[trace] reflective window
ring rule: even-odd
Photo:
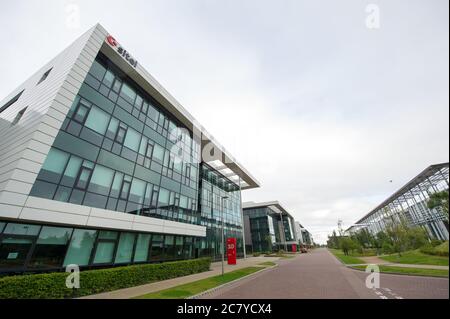
[[[41,226],[33,225],[22,224],[8,223],[8,224],[4,231],[4,234],[15,235],[33,236],[37,236],[40,230]]]
[[[118,233],[114,231],[100,231],[99,235],[99,239],[102,240],[116,240],[118,236]]]
[[[0,223],[0,233],[2,233],[3,229],[6,224],[7,223],[1,222]]]
[[[193,254],[194,245],[192,237],[185,237],[185,239],[183,253],[185,259],[189,259],[194,257]]]
[[[0,241],[0,269],[16,269],[25,265],[26,259],[31,248],[33,243],[33,240],[29,238],[20,238],[4,236]]]
[[[78,178],[76,185],[76,188],[83,190],[86,190],[87,187],[92,174],[92,169],[87,167],[83,165],[79,173]]]
[[[134,104],[136,97],[136,93],[128,84],[124,83],[120,94],[125,100],[131,104]]]
[[[31,268],[56,268],[61,267],[66,251],[68,242],[72,233],[73,228],[67,228],[49,227],[45,226],[42,229],[36,244],[29,266]]]
[[[108,127],[109,123],[110,117],[107,113],[100,109],[94,106],[93,106],[86,121],[85,126],[89,128],[102,135],[104,135]]]
[[[175,236],[171,236],[167,235],[165,237],[164,244],[165,248],[164,255],[166,260],[174,259],[175,257],[175,246],[174,244]]]
[[[146,187],[146,183],[142,181],[137,179],[133,179],[129,200],[133,202],[141,204],[142,203],[143,203],[145,192]]]
[[[113,256],[116,244],[115,242],[99,242],[97,246],[96,252],[94,260],[94,264],[108,264],[112,263]]]
[[[161,188],[159,193],[158,204],[159,207],[167,206],[169,203],[169,199],[170,193],[168,190]]]
[[[131,177],[127,176],[126,175],[122,184],[122,188],[120,196],[120,200],[121,199],[127,200],[128,198],[131,186]]]
[[[127,133],[127,128],[121,125],[119,128],[119,129],[115,138],[115,141],[120,144],[123,144],[125,139],[125,137]]]
[[[131,233],[122,233],[120,239],[117,250],[115,262],[116,264],[125,263],[130,263],[132,257],[134,245],[135,238],[135,234]]]
[[[105,75],[104,79],[103,80],[103,84],[105,84],[108,88],[112,88],[111,87],[113,83],[115,78],[114,74],[110,71],[108,70]]]
[[[175,242],[175,258],[178,259],[182,259],[183,257],[183,237],[181,236],[177,236]]]
[[[71,157],[64,173],[61,183],[62,185],[70,187],[73,187],[74,184],[78,173],[82,163],[82,159],[74,156],[71,156]]]
[[[73,119],[77,122],[81,124],[84,124],[85,121],[89,112],[90,106],[90,104],[84,100],[80,100],[80,101],[77,107],[73,116]]]
[[[122,186],[124,174],[117,172],[116,172],[113,183],[110,195],[111,197],[118,198],[120,194]]]
[[[94,61],[94,62],[89,73],[99,80],[101,82],[106,72],[106,68],[99,63],[98,61]]]
[[[161,145],[155,144],[154,147],[153,153],[153,157],[161,162],[163,162],[164,158],[165,149],[160,146]]]
[[[126,137],[124,143],[124,145],[132,150],[137,152],[139,149],[139,147],[141,139],[141,135],[134,130],[129,128],[127,132]]]
[[[94,170],[92,176],[89,186],[88,190],[92,192],[97,193],[103,195],[109,195],[110,190],[114,175],[114,171],[103,166],[97,165]]]
[[[38,180],[34,183],[34,184],[32,189],[30,193],[31,196],[40,197],[38,198],[52,199],[56,191],[57,187],[57,185],[50,183],[45,182]]]
[[[134,258],[134,262],[146,262],[148,259],[149,247],[151,236],[150,234],[139,234],[137,240]]]
[[[112,231],[100,231],[98,238],[98,241],[94,259],[94,264],[111,264],[113,260],[115,248],[116,248],[116,241],[119,233]]]
[[[63,265],[65,267],[69,265],[87,266],[89,263],[91,254],[94,244],[97,232],[94,230],[86,230],[78,229],[74,231]]]
[[[66,153],[56,149],[51,148],[44,163],[42,170],[42,174],[41,177],[46,181],[58,183],[69,159],[69,155]]]
[[[163,240],[163,236],[159,235],[154,235],[152,236],[151,251],[151,261],[158,261],[162,260],[162,255],[164,243]]]

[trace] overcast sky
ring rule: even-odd
[[[288,208],[296,218],[313,233],[316,240],[323,243],[341,218],[346,228],[352,224],[429,165],[449,160],[449,15],[448,0],[406,0],[364,1],[360,0],[218,1],[209,0],[115,1],[59,0],[19,1],[2,2],[0,13],[0,31],[2,46],[0,53],[0,100],[98,21],[138,59],[141,64],[199,120],[262,184],[262,188],[244,192],[244,201],[265,201],[278,200]],[[366,5],[376,3],[380,11],[379,29],[368,29]],[[74,8],[79,8],[79,26],[74,18]]]

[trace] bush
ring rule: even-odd
[[[258,252],[254,252],[256,253],[253,253],[253,257],[260,257],[261,255],[262,254]]]
[[[210,269],[211,259],[209,258],[171,262],[159,264],[138,265],[108,269],[84,271],[80,273],[80,284],[81,288],[73,290],[66,287],[66,279],[69,273],[56,273],[32,275],[15,276],[0,278],[0,299],[59,299],[80,297],[105,292],[147,284],[153,282],[174,278],[207,271]]]
[[[421,252],[425,254],[437,256],[449,257],[449,243],[447,242],[445,242],[437,246],[433,246],[433,243],[428,244],[421,248],[420,251]]]
[[[444,243],[443,241],[434,239],[431,241],[431,246],[434,247],[440,246],[440,245]]]
[[[389,243],[385,242],[382,247],[382,250],[383,254],[391,254],[395,251],[394,250],[393,246]]]

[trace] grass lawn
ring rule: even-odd
[[[264,255],[264,257],[277,257],[283,259],[291,259],[296,257],[296,255],[294,254],[290,255],[282,254],[271,254],[269,255]]]
[[[356,257],[352,256],[346,256],[343,252],[342,250],[330,249],[328,250],[332,253],[340,260],[345,264],[364,264],[366,263],[362,260]]]
[[[157,292],[147,294],[134,299],[184,299],[198,294],[208,290],[238,279],[264,269],[264,267],[248,267],[228,273],[224,274],[224,276],[220,275],[190,283],[171,288]]]
[[[401,257],[397,254],[379,257],[382,259],[392,263],[409,264],[426,265],[430,265],[449,266],[449,258],[445,257],[429,255],[421,253],[418,249],[414,251],[404,252]]]
[[[420,276],[439,277],[447,277],[448,279],[449,274],[448,270],[425,269],[417,268],[406,268],[390,266],[380,266],[380,270],[383,274],[383,272],[388,273],[403,274]],[[364,266],[355,266],[354,268],[364,270],[367,268]]]
[[[258,264],[261,266],[267,266],[269,267],[276,266],[276,263],[272,262],[266,262]]]

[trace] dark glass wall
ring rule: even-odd
[[[194,258],[195,243],[196,237],[113,231],[64,227],[56,227],[47,225],[0,222],[0,273],[17,272],[34,272],[63,270],[68,265],[77,265],[83,269],[90,268],[120,266],[135,264],[181,260]]]
[[[286,241],[291,242],[295,240],[293,227],[294,223],[293,219],[287,215],[283,215],[283,226],[281,226],[281,219],[280,214],[267,207],[261,207],[259,208],[254,208],[244,209],[244,215],[249,217],[250,227],[249,231],[252,239],[252,245],[249,245],[252,252],[268,252],[281,250],[285,250],[284,241],[279,231],[284,229]],[[288,245],[288,250],[291,250],[292,246]]]

